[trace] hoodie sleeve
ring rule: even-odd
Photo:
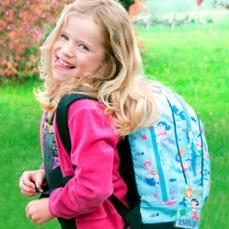
[[[71,158],[71,162],[76,168],[73,177],[64,188],[58,188],[50,195],[49,207],[52,214],[57,217],[70,218],[75,217],[81,214],[85,214],[96,210],[113,192],[112,175],[114,155],[119,138],[115,133],[111,121],[103,112],[98,102],[90,100],[80,100],[73,103],[70,107],[68,113],[68,122],[72,145]]]

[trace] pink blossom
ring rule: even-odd
[[[7,19],[12,19],[13,17],[13,10],[7,10],[5,14],[6,16],[7,17],[9,18]]]
[[[32,40],[33,41],[38,41],[41,37],[43,35],[42,31],[38,30],[34,31],[32,34],[32,38],[31,36]]]

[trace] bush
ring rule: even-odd
[[[0,2],[0,54],[1,52],[0,61],[0,82],[4,79],[16,80],[20,80],[26,77],[31,77],[38,74],[39,48],[43,36],[47,34],[50,26],[54,23],[64,4],[72,2],[73,1],[68,0],[5,0]],[[134,1],[128,0],[120,2],[127,8]]]
[[[129,9],[130,5],[134,3],[136,1],[132,0],[120,0],[120,2],[125,8],[127,11]]]
[[[56,19],[57,16],[65,3],[70,2],[66,0],[59,1],[57,0],[17,0],[5,0],[0,2],[0,76],[0,80],[5,78],[12,79],[21,79],[25,77],[30,77],[35,75],[39,72],[37,68],[39,55],[38,53],[40,42],[44,32],[47,31],[48,25],[52,24]]]

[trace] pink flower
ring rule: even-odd
[[[32,34],[32,38],[31,36],[32,40],[33,41],[38,41],[42,36],[43,35],[42,31],[38,30],[34,31]]]
[[[12,19],[13,17],[13,10],[7,10],[5,14],[8,19]]]
[[[3,30],[6,24],[3,20],[0,20],[0,29]]]
[[[52,4],[57,5],[58,5],[58,2],[60,1],[56,0],[52,0]]]

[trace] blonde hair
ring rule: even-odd
[[[36,95],[43,108],[50,112],[54,112],[61,97],[66,94],[71,93],[82,93],[96,97],[100,101],[106,106],[106,112],[112,115],[114,124],[119,135],[124,136],[137,129],[143,127],[147,127],[153,124],[157,116],[157,107],[154,98],[150,81],[143,78],[141,72],[141,60],[133,29],[129,19],[128,14],[121,4],[114,0],[77,0],[65,7],[55,27],[46,40],[41,48],[41,66],[40,73],[41,77],[45,82],[45,87],[43,91],[38,91]],[[52,78],[51,58],[51,52],[54,44],[59,36],[64,25],[70,14],[82,15],[87,16],[92,16],[95,22],[100,26],[104,40],[104,47],[106,51],[106,56],[104,61],[101,65],[96,73],[87,77],[75,77],[72,81],[60,83],[56,81]]]

